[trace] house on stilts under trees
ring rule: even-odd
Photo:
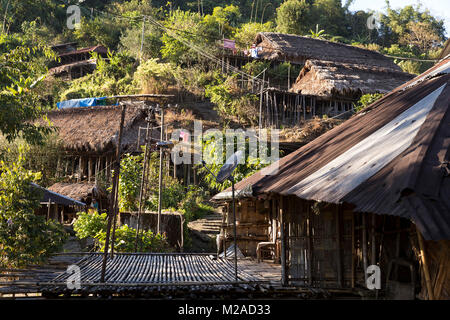
[[[270,78],[269,72],[264,76],[264,81],[248,81],[247,86],[264,101],[260,105],[264,126],[282,127],[298,125],[300,121],[323,116],[346,118],[351,116],[353,109],[353,104],[364,94],[380,93],[385,94],[404,83],[412,79],[414,75],[406,73],[389,58],[377,52],[345,44],[295,35],[270,32],[257,33],[252,50],[256,52],[251,56],[227,55],[223,58],[229,64],[236,67],[241,67],[250,61],[264,61],[270,63],[270,68],[275,68],[281,63],[290,62],[287,79]],[[300,70],[296,76],[295,70]]]
[[[106,187],[111,183],[118,138],[119,126],[121,115],[121,107],[117,105],[105,105],[79,106],[80,101],[70,101],[75,107],[63,108],[47,112],[47,116],[52,126],[56,128],[56,134],[62,143],[63,151],[58,159],[57,168],[57,176],[61,181],[49,187],[49,191],[55,192],[90,205],[93,200],[97,200],[99,212],[104,212],[108,207],[108,201]],[[120,155],[140,153],[145,143],[145,129],[147,124],[148,108],[141,100],[140,102],[127,102],[120,151]],[[159,129],[155,128],[152,132],[154,146],[159,136]],[[66,212],[66,220],[71,220],[76,212]],[[96,100],[92,98],[86,100]]]
[[[348,120],[273,164],[274,174],[265,176],[262,170],[236,184],[237,204],[237,243],[240,250],[246,255],[281,263],[283,284],[287,285],[328,288],[366,289],[367,267],[375,264],[381,269],[381,294],[389,298],[414,299],[450,299],[450,186],[449,147],[450,56],[447,56],[428,71],[398,87]],[[212,198],[224,205],[224,224],[220,238],[225,248],[234,240],[230,190],[225,190]]]

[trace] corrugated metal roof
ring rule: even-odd
[[[41,199],[41,203],[46,203],[50,202],[59,204],[64,205],[68,205],[83,206],[87,205],[85,203],[78,201],[69,197],[52,191],[44,188],[34,183],[31,183],[32,186],[43,191],[43,194]]]
[[[250,185],[254,195],[269,193],[275,193],[285,195],[295,195],[301,198],[336,203],[346,202],[355,205],[356,211],[398,215],[415,220],[426,239],[450,239],[450,180],[449,176],[450,114],[448,107],[450,100],[450,76],[448,72],[448,61],[442,61],[432,69],[393,91],[349,120],[275,163],[279,168],[276,174],[265,176],[259,172],[235,185],[238,190]]]

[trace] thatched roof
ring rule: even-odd
[[[86,53],[97,52],[97,53],[106,55],[108,53],[108,49],[105,47],[101,45],[95,45],[97,46],[93,46],[76,50],[63,53],[59,55],[61,57],[74,55]]]
[[[59,74],[63,72],[69,72],[71,68],[78,67],[82,67],[86,66],[89,67],[93,67],[94,70],[97,64],[97,63],[96,59],[90,59],[88,60],[79,61],[72,63],[66,64],[49,69],[48,72],[50,75],[55,74]]]
[[[98,191],[97,190],[95,184],[91,183],[56,183],[47,189],[51,191],[79,201],[85,201],[87,197],[91,197],[96,195]]]
[[[338,62],[358,64],[391,69],[398,71],[402,70],[390,59],[377,52],[348,45],[334,42],[295,35],[270,32],[262,32],[257,34],[255,41],[256,45],[263,49],[257,54],[265,59],[297,62],[302,63],[309,59],[317,59]]]
[[[308,95],[312,95],[327,98],[334,96],[358,96],[362,94],[373,93],[386,93],[399,86],[407,81],[411,80],[414,76],[405,72],[395,71],[389,68],[384,68],[366,64],[361,64],[343,63],[320,60],[307,60],[296,81],[289,91]]]
[[[114,151],[117,143],[121,114],[121,106],[96,106],[94,107],[83,107],[62,109],[51,111],[47,114],[48,118],[57,129],[58,134],[64,145],[69,151],[84,152],[90,152],[101,153]],[[145,111],[141,108],[136,106],[128,106],[126,110],[121,147],[122,151],[135,151],[138,138],[139,127],[146,127],[145,117],[146,117]],[[154,139],[159,137],[159,129],[154,129],[153,134]],[[145,130],[141,130],[141,136],[145,134]],[[142,137],[140,142],[144,143]]]

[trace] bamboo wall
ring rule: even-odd
[[[425,256],[430,276],[430,284],[432,291],[432,299],[437,300],[450,300],[450,240],[442,240],[440,241],[424,241],[425,249]],[[424,271],[423,264],[420,264],[421,286],[421,290],[419,296],[422,299],[428,299],[431,297],[428,293]],[[419,260],[419,251],[418,244],[416,241],[414,247],[416,251],[418,260]]]
[[[269,202],[260,201],[256,201],[253,199],[246,199],[237,201],[236,210],[237,234],[237,246],[245,256],[250,256],[255,257],[257,244],[260,242],[267,242],[270,238],[269,230],[271,225],[270,216],[271,211]],[[234,229],[233,220],[232,205],[229,204],[226,211],[225,222],[222,227],[223,228],[227,247],[231,244],[234,238]]]
[[[277,244],[274,257],[275,261],[281,260],[285,282],[293,285],[332,288],[367,289],[365,271],[369,265],[379,265],[381,272],[381,289],[368,294],[384,296],[389,299],[428,299],[424,271],[417,253],[417,233],[415,225],[408,220],[394,216],[355,212],[349,207],[331,204],[322,204],[312,201],[305,201],[295,197],[283,197],[273,196],[262,200],[252,199],[240,200],[237,209],[237,241],[239,249],[247,256],[255,256],[258,242],[275,240]],[[450,261],[450,241],[433,242],[425,240],[428,265],[435,299],[449,299],[450,285],[450,274],[448,265]],[[232,216],[231,205],[228,204],[225,216],[228,246],[233,239]]]

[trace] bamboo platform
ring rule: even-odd
[[[100,282],[101,267],[103,255],[99,253],[89,253],[76,261],[70,260],[70,264],[75,264],[80,268],[81,282],[81,289],[68,289],[67,284],[70,275],[66,273],[66,269],[30,270],[28,274],[34,274],[31,279],[21,277],[6,287],[0,287],[0,293],[39,292],[44,296],[97,295],[131,295],[135,296],[148,295],[153,296],[170,295],[181,296],[193,293],[201,294],[240,293],[251,293],[280,283],[281,274],[280,265],[258,263],[250,259],[238,259],[238,282],[235,278],[233,260],[218,258],[213,254],[159,253],[115,254],[114,259],[108,258],[104,284]]]

